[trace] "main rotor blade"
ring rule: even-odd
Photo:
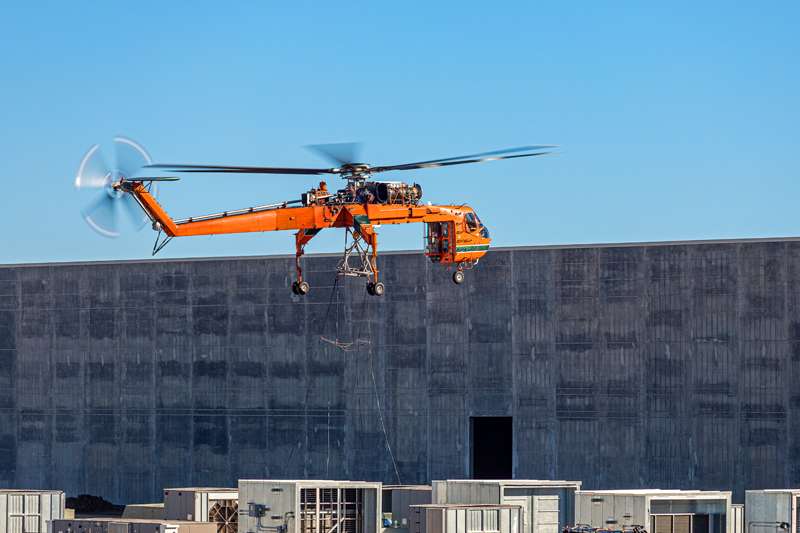
[[[333,174],[337,174],[342,172],[337,168],[303,168],[281,167],[258,167],[236,166],[201,165],[183,164],[156,164],[143,167],[164,170],[171,172],[202,173],[231,173],[264,174],[310,175]]]
[[[359,162],[359,155],[361,151],[361,143],[333,143],[329,144],[306,145],[306,148],[312,151],[338,165],[344,165]]]
[[[372,167],[369,171],[373,173],[397,170],[409,170],[427,168],[433,168],[472,163],[476,163],[500,160],[545,155],[552,152],[546,151],[544,152],[539,152],[501,156],[496,156],[476,158],[452,161],[450,160],[443,160],[388,166]]]
[[[510,154],[518,152],[532,151],[536,151],[545,149],[556,148],[556,145],[531,145],[525,146],[489,151],[453,157],[430,160],[398,165],[390,165],[394,167],[404,167],[408,165],[416,165],[427,164],[451,161],[481,158],[506,154]],[[383,168],[387,167],[379,167]]]

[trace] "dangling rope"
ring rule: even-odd
[[[373,353],[371,347],[366,351],[369,359],[369,367],[380,425],[398,484],[402,485],[399,469],[391,445],[384,418],[382,406],[373,364]],[[368,346],[371,344],[369,340],[360,338],[359,335],[362,324],[359,324],[358,329],[351,342],[343,342],[338,339],[338,323],[339,315],[337,312],[337,339],[332,339],[328,338],[323,335],[319,336],[320,340],[336,347],[345,352],[351,352],[359,350],[363,346]],[[339,277],[337,273],[332,289],[325,315],[322,330],[324,332],[330,316],[330,312],[334,299],[337,295]],[[362,300],[362,309],[366,304],[366,292]],[[347,231],[345,234],[345,247],[347,243]]]
[[[386,446],[390,456],[395,473],[398,485],[402,485],[398,467],[392,450],[384,420],[382,407],[381,405],[379,392],[377,386],[373,365],[372,354],[371,348],[368,352],[369,356],[369,363],[370,371],[376,402],[381,428],[383,432]]]
[[[361,346],[370,344],[370,340],[360,339],[356,334],[351,342],[342,341],[338,338],[339,312],[337,316],[336,338],[332,339],[320,334],[319,338],[321,341],[332,345],[345,352],[351,352],[356,350]],[[330,314],[330,310],[334,299],[337,295],[338,284],[340,275],[337,272],[326,311],[322,329],[324,333]],[[348,233],[346,230],[344,240],[345,250],[347,247]]]

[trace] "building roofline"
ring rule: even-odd
[[[765,237],[760,238],[712,239],[657,241],[640,241],[613,243],[585,243],[492,247],[489,251],[522,251],[606,248],[660,247],[692,245],[731,244],[743,244],[789,242],[800,242],[800,237]],[[66,261],[19,263],[6,263],[0,264],[0,268],[10,268],[64,266],[80,266],[187,262],[230,261],[277,259],[294,259],[294,254],[271,254],[267,255],[221,256],[206,256],[179,258],[151,258],[116,260],[74,261]],[[423,251],[419,250],[393,250],[381,252],[382,255],[403,255],[418,254],[422,255]],[[341,252],[308,253],[305,257],[341,257]]]

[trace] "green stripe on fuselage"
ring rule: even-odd
[[[456,249],[457,252],[466,252],[483,251],[489,248],[488,243],[483,245],[473,245],[457,246]]]

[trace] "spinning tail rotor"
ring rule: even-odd
[[[92,229],[101,235],[112,238],[120,236],[121,219],[127,218],[131,224],[138,229],[144,227],[148,219],[133,196],[122,187],[123,182],[130,179],[144,166],[152,163],[151,157],[143,147],[131,139],[117,135],[113,140],[114,145],[113,164],[109,166],[101,151],[100,146],[96,144],[89,149],[81,161],[74,183],[76,188],[97,190],[95,200],[82,210],[82,217]]]

